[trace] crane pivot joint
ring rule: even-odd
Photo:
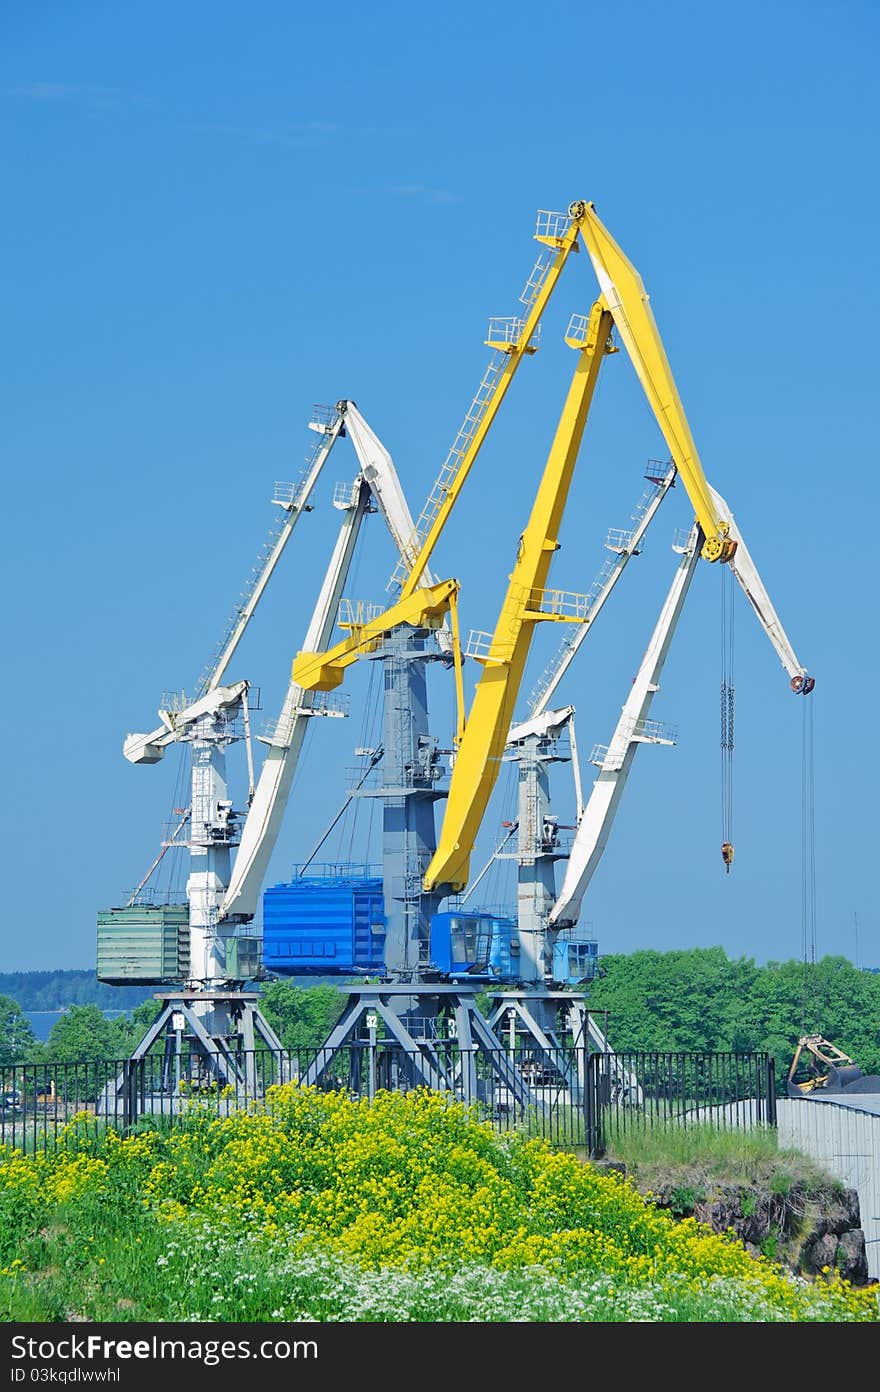
[[[720,561],[724,563],[731,561],[737,550],[737,541],[725,536],[714,536],[705,538],[701,550],[701,556],[711,562]]]
[[[815,678],[804,673],[798,674],[791,678],[790,684],[792,691],[796,694],[808,695],[815,688]]]

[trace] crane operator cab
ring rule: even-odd
[[[453,980],[464,978],[490,978],[497,974],[491,967],[493,932],[496,928],[496,920],[493,915],[477,912],[438,912],[431,921],[431,958],[444,977]]]

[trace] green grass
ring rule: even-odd
[[[332,1252],[299,1253],[286,1243],[265,1243],[203,1223],[197,1231],[157,1225],[144,1210],[75,1204],[52,1213],[51,1220],[21,1243],[21,1273],[0,1277],[0,1321],[37,1323],[98,1322],[404,1322],[678,1322],[683,1323],[786,1322],[787,1316],[777,1303],[738,1281],[721,1277],[708,1280],[699,1292],[684,1278],[669,1277],[654,1287],[629,1285],[592,1271],[564,1279],[541,1268],[503,1271],[480,1265],[419,1271],[367,1271]],[[807,1320],[836,1322],[851,1316],[824,1302],[819,1291]]]
[[[641,1187],[661,1177],[668,1181],[684,1172],[691,1173],[703,1183],[713,1181],[717,1184],[752,1184],[761,1181],[775,1193],[786,1193],[796,1185],[802,1185],[812,1192],[840,1192],[841,1183],[802,1152],[779,1148],[777,1132],[772,1128],[720,1129],[699,1124],[651,1129],[628,1128],[610,1132],[605,1159],[623,1163],[629,1174],[638,1179]]]
[[[370,1107],[292,1086],[281,1090],[268,1113],[217,1118],[203,1107],[172,1129],[149,1125],[124,1142],[110,1132],[96,1137],[91,1121],[72,1128],[68,1148],[38,1158],[0,1151],[0,1320],[27,1322],[116,1321],[573,1322],[834,1322],[879,1319],[876,1293],[855,1291],[833,1278],[804,1282],[749,1256],[734,1240],[671,1219],[635,1194],[629,1182],[538,1143],[496,1136],[461,1107],[430,1095],[382,1095]],[[686,1156],[727,1175],[733,1167],[780,1159],[773,1137],[688,1128]],[[625,1149],[628,1166],[650,1165],[686,1139],[652,1134]]]

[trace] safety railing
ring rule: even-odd
[[[610,528],[607,533],[604,545],[609,550],[618,554],[634,552],[635,531],[631,529]],[[635,555],[644,549],[641,543]]]
[[[627,737],[631,742],[654,743],[672,746],[677,743],[678,735],[678,725],[646,718],[641,718],[633,720],[627,731]]]
[[[433,1021],[430,1033],[409,1050],[383,1033],[382,1019],[369,1016],[365,1036],[334,1049],[223,1051],[212,1058],[186,1045],[175,1051],[160,1039],[155,1051],[140,1059],[14,1065],[4,1070],[0,1094],[0,1143],[29,1152],[52,1150],[84,1135],[102,1136],[106,1131],[183,1128],[208,1115],[224,1118],[240,1111],[271,1112],[279,1086],[308,1086],[370,1102],[380,1091],[405,1092],[424,1088],[430,1075],[442,1092],[473,1108],[500,1131],[516,1130],[598,1158],[617,1136],[629,1131],[695,1127],[724,1130],[776,1125],[774,1059],[765,1053],[592,1052],[588,1045],[543,1049],[521,1036],[499,1050],[461,1047],[452,1021]]]
[[[485,345],[502,352],[507,351],[519,342],[525,328],[525,319],[515,317],[491,317],[489,321],[486,341]],[[541,334],[541,327],[539,323],[532,332],[529,340],[530,346],[536,347],[540,340]]]
[[[334,507],[341,510],[352,508],[356,505],[360,492],[361,483],[359,478],[354,480],[338,481],[334,486],[332,501]]]
[[[361,627],[377,618],[385,612],[385,606],[376,602],[341,598],[339,605],[337,623],[338,627]]]
[[[568,229],[571,219],[569,213],[549,210],[538,210],[536,217],[536,226],[534,234],[535,238],[543,238],[558,239],[563,237]]]
[[[489,655],[493,640],[493,634],[487,631],[479,630],[470,630],[463,653],[466,658],[471,658],[475,660],[485,660]]]
[[[591,595],[554,588],[523,587],[520,593],[521,598],[530,612],[560,618],[576,620],[585,620],[588,616],[591,604]]]

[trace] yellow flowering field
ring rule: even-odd
[[[816,1283],[793,1277],[766,1258],[752,1258],[732,1234],[720,1236],[691,1219],[678,1222],[643,1198],[624,1177],[599,1170],[541,1141],[497,1133],[472,1110],[439,1093],[382,1093],[371,1103],[292,1084],[272,1089],[261,1106],[224,1115],[194,1100],[183,1124],[170,1131],[147,1127],[124,1137],[73,1121],[56,1151],[32,1156],[0,1147],[0,1316],[9,1319],[129,1319],[293,1320],[877,1321],[877,1289],[854,1289],[830,1272]]]

